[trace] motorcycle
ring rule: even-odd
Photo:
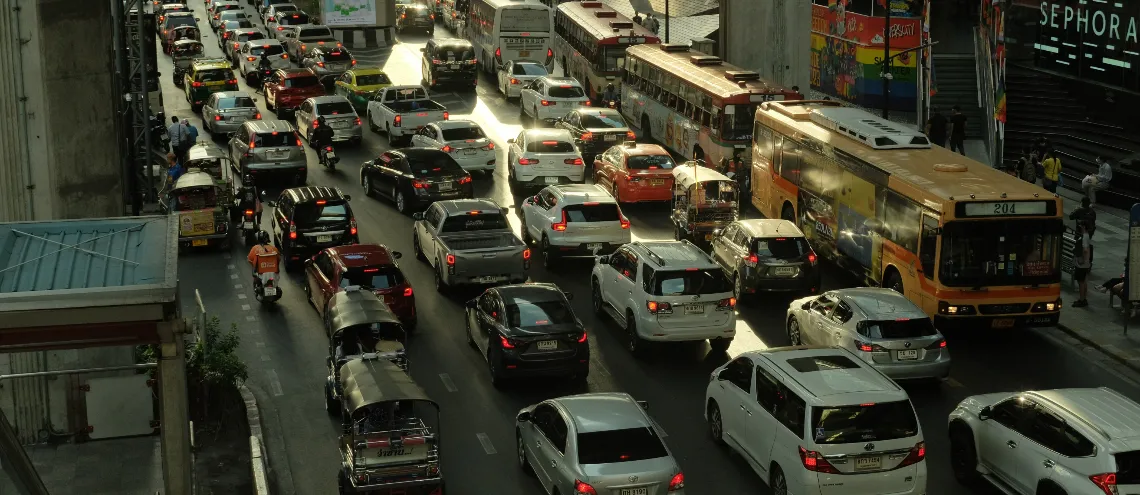
[[[616,100],[607,100],[603,102],[605,107],[612,109],[619,110],[620,110],[620,103]]]
[[[256,300],[261,303],[265,303],[276,302],[281,298],[282,294],[281,288],[276,284],[276,273],[265,273],[261,274],[255,274],[253,282]]]
[[[325,146],[322,153],[320,155],[320,163],[326,167],[330,171],[335,171],[335,164],[339,162],[339,158],[336,154],[332,146]]]
[[[252,247],[256,242],[256,234],[258,230],[256,219],[255,211],[251,209],[248,209],[243,212],[242,222],[240,227],[245,244],[246,247]]]

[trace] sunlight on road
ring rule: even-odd
[[[766,349],[770,347],[758,337],[756,332],[752,328],[738,313],[736,323],[736,335],[727,353],[730,359],[734,358],[746,352]]]

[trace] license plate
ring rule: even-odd
[[[275,296],[277,293],[277,289],[274,287],[267,287],[263,289],[265,297],[266,296]]]
[[[622,489],[621,488],[620,495],[648,495],[648,487],[644,487],[640,488],[636,488]]]
[[[689,314],[693,315],[698,314],[704,314],[704,305],[700,304],[691,304],[685,306],[685,314]]]
[[[481,277],[475,277],[476,282],[481,283],[494,283],[500,280],[500,277],[496,276],[485,276]]]
[[[349,122],[345,121],[340,121],[336,122],[333,122],[331,127],[339,129],[341,129],[349,127]]]
[[[192,246],[207,246],[208,244],[208,240],[206,239],[194,239],[196,240],[192,240]]]
[[[439,183],[437,188],[441,191],[451,191],[453,188],[453,184],[451,183]]]
[[[604,138],[605,141],[616,141],[617,137],[617,135],[616,135],[608,134],[610,135],[605,135]]]
[[[591,251],[600,250],[603,244],[599,243],[590,243],[588,244],[587,245],[587,249]]]
[[[1015,320],[1011,318],[1005,318],[1003,319],[997,319],[993,320],[992,325],[993,328],[1009,328],[1014,326]]]
[[[652,179],[649,183],[653,186],[663,186],[665,183],[664,179]]]
[[[545,177],[544,179],[546,184],[558,184],[559,182],[559,178],[557,177]]]
[[[316,239],[318,243],[327,243],[332,241],[332,236],[330,235],[318,235]]]
[[[897,359],[902,360],[913,360],[918,358],[918,350],[898,350],[897,353]]]
[[[541,341],[537,342],[537,348],[540,350],[557,350],[557,341],[553,340],[548,340],[546,341]]]
[[[286,159],[289,154],[287,151],[272,151],[268,153],[268,157],[273,160],[277,160]]]
[[[773,269],[774,275],[792,275],[795,271],[794,267],[777,267]]]
[[[882,465],[882,456],[869,456],[867,457],[860,457],[855,460],[855,468],[859,471],[881,469]]]
[[[472,149],[468,149],[464,151],[465,156],[466,155],[474,155],[476,154],[476,150]]]
[[[250,221],[248,221],[243,223],[243,228],[246,229],[252,229],[254,225],[254,222]]]
[[[519,56],[522,58],[529,57],[530,55],[530,51],[524,50],[519,52]]]
[[[458,70],[460,69],[460,65],[457,64],[453,64],[449,67],[453,70]]]

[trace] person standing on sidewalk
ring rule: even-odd
[[[1087,297],[1088,288],[1087,279],[1092,266],[1091,251],[1092,251],[1091,236],[1086,234],[1086,225],[1082,222],[1077,222],[1077,236],[1074,247],[1075,252],[1074,257],[1076,268],[1074,272],[1074,278],[1078,283],[1078,300],[1071,305],[1074,307],[1084,307],[1088,306]]]
[[[949,135],[951,151],[955,151],[965,156],[964,144],[966,127],[966,116],[961,113],[960,106],[956,105],[952,107],[952,114],[949,120],[951,126]]]
[[[926,133],[931,142],[942,147],[946,146],[947,131],[948,119],[941,113],[937,107],[931,107],[931,115],[928,120],[926,126]]]
[[[1044,174],[1043,179],[1043,186],[1048,192],[1056,193],[1060,178],[1061,168],[1062,168],[1060,159],[1056,157],[1054,151],[1050,150],[1045,153],[1042,165]]]
[[[1025,147],[1022,152],[1022,156],[1018,162],[1020,170],[1020,178],[1032,184],[1036,184],[1038,174],[1037,173],[1037,164],[1031,148],[1029,147]]]
[[[172,116],[171,119],[172,124],[167,127],[167,133],[170,139],[172,152],[176,155],[180,163],[184,158],[183,143],[184,139],[187,137],[186,130],[181,124],[177,116]]]
[[[1082,198],[1081,206],[1076,209],[1069,215],[1069,219],[1074,221],[1079,224],[1083,223],[1090,237],[1095,234],[1096,226],[1096,213],[1092,206],[1090,198],[1086,196]]]
[[[1093,205],[1096,203],[1096,191],[1108,188],[1113,172],[1109,162],[1098,156],[1095,160],[1098,166],[1098,171],[1095,175],[1093,174],[1088,175],[1082,179],[1082,188]]]

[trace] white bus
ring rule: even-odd
[[[471,0],[465,29],[467,37],[475,47],[477,59],[487,73],[492,74],[507,60],[527,60],[541,63],[552,69],[554,56],[551,46],[553,33],[551,9],[537,0]]]

